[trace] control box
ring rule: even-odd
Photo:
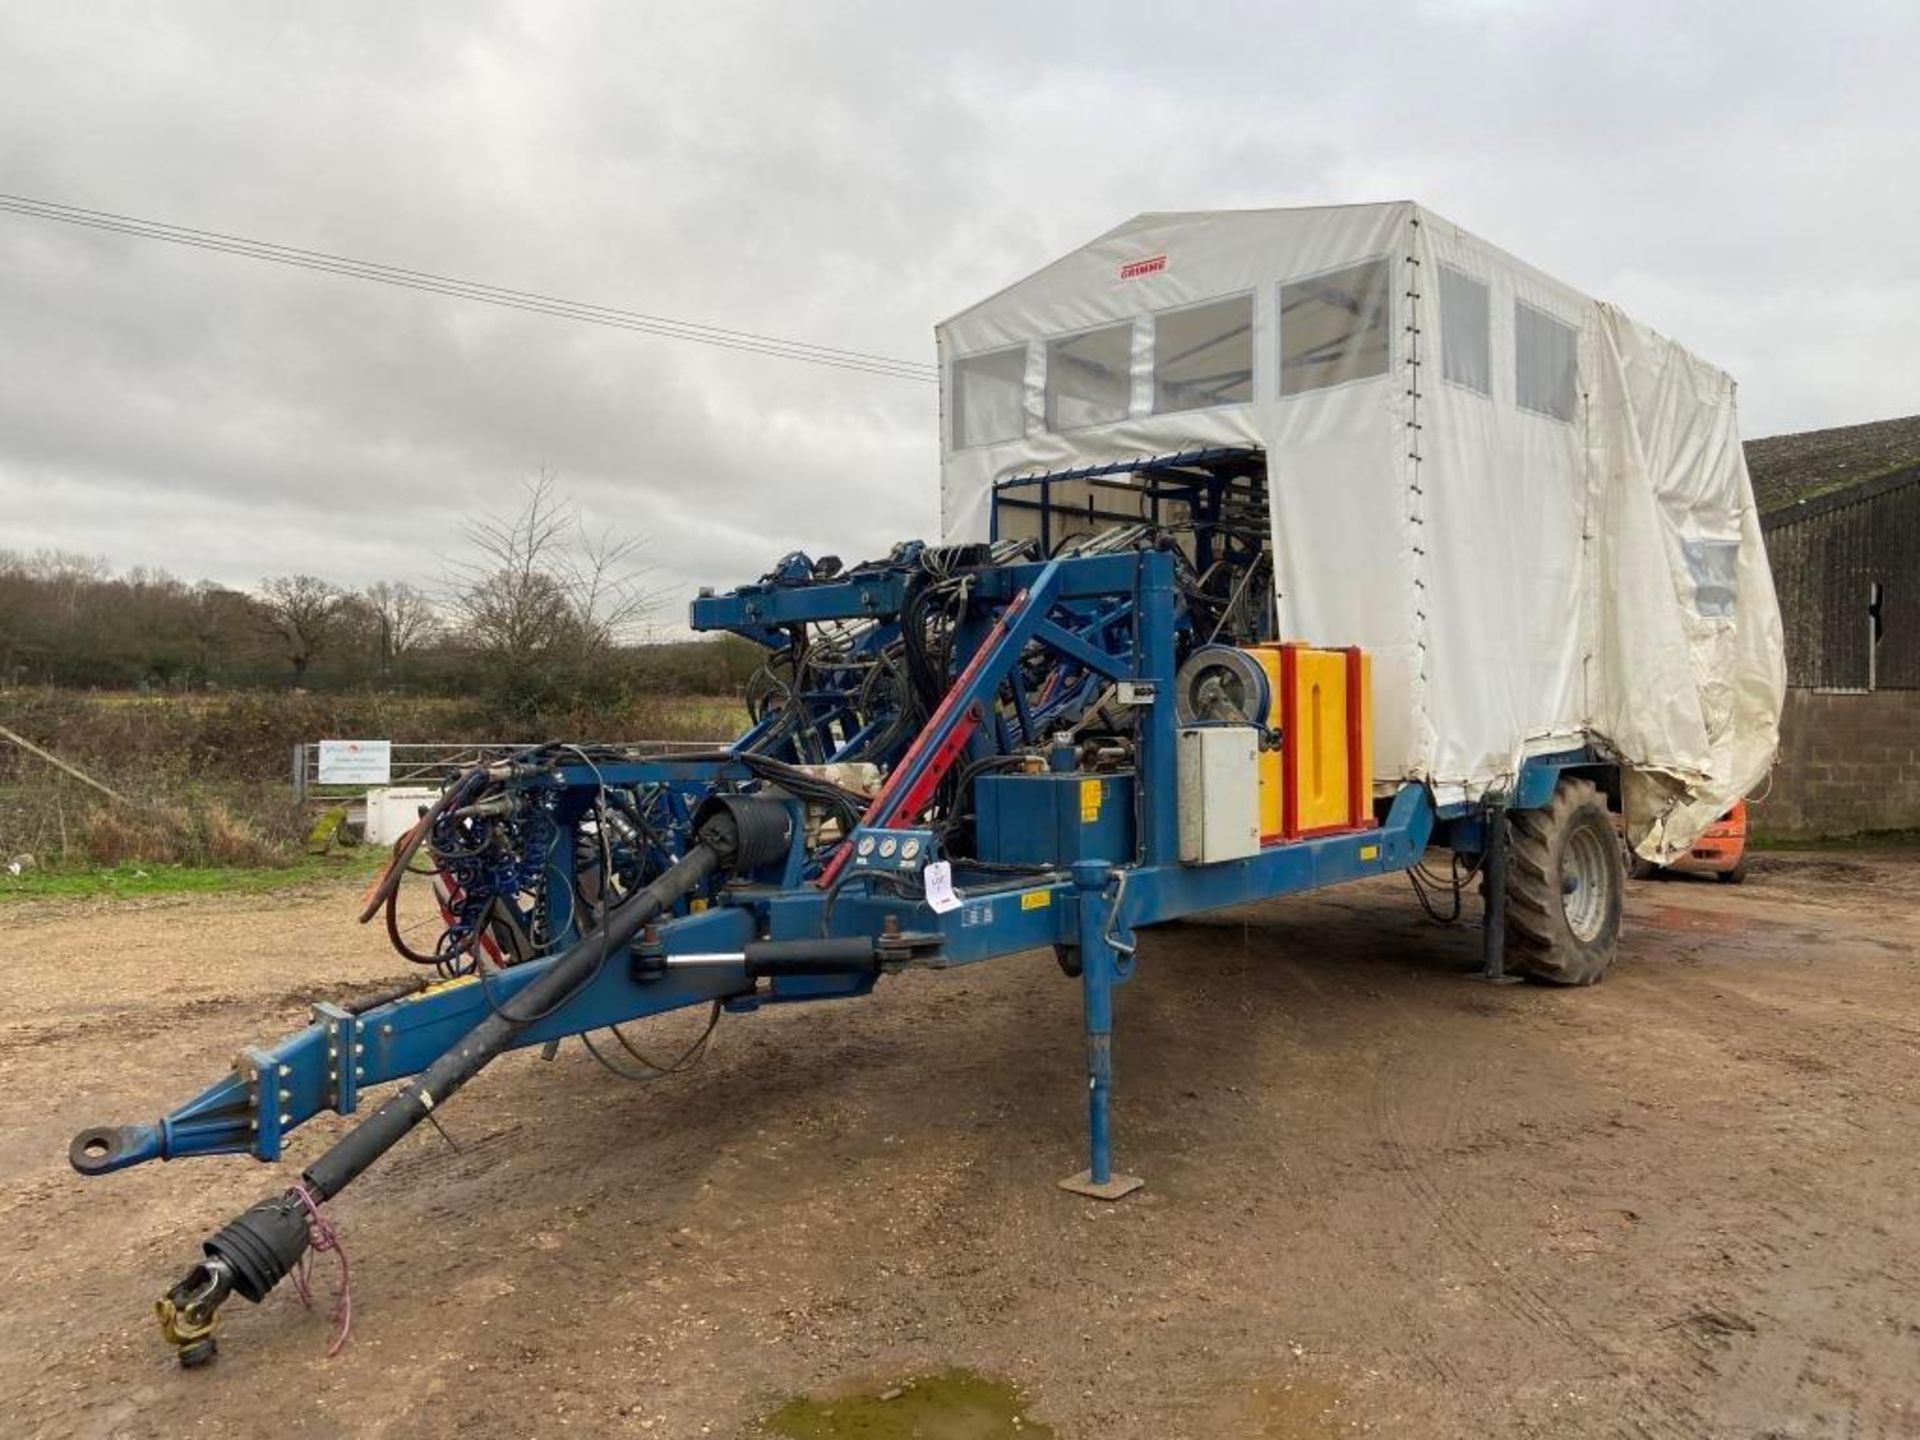
[[[1250,857],[1260,850],[1259,730],[1246,725],[1207,725],[1181,728],[1177,733],[1178,832],[1181,862],[1207,864]]]

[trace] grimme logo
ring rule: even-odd
[[[1163,271],[1167,266],[1167,257],[1164,253],[1153,257],[1124,264],[1119,268],[1119,279],[1126,280],[1137,278]]]

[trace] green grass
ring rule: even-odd
[[[1749,835],[1749,848],[1758,851],[1855,851],[1900,850],[1920,848],[1920,830],[1899,829],[1895,830],[1873,830],[1838,836],[1784,836],[1755,831]]]
[[[264,894],[318,881],[370,878],[387,856],[377,847],[355,855],[308,858],[283,868],[237,868],[128,863],[106,868],[30,870],[17,878],[0,870],[0,902],[59,899],[124,899],[179,894]]]

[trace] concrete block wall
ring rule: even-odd
[[[1788,689],[1782,720],[1781,746],[1770,789],[1762,788],[1763,801],[1752,808],[1751,823],[1758,832],[1785,836],[1847,835],[1867,830],[1920,829],[1920,690],[1885,690],[1868,693],[1831,693],[1808,689]]]

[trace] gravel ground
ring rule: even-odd
[[[304,1315],[290,1293],[231,1308],[217,1365],[182,1374],[152,1325],[151,1302],[233,1210],[284,1185],[343,1123],[322,1119],[294,1136],[286,1165],[194,1160],[82,1182],[65,1165],[66,1140],[83,1125],[146,1118],[215,1078],[239,1046],[299,1027],[307,1000],[392,974],[380,936],[351,924],[351,892],[110,905],[9,905],[12,939],[0,978],[0,1390],[16,1433],[42,1435],[742,1435],[788,1398],[963,1367],[1011,1382],[1060,1437],[1920,1437],[1920,1161],[1916,1157],[1920,856],[1762,856],[1744,888],[1673,878],[1634,887],[1621,961],[1603,986],[1576,992],[1470,983],[1475,934],[1426,922],[1401,881],[1360,884],[1151,932],[1119,1006],[1117,1154],[1149,1187],[1114,1207],[1067,1196],[1052,1181],[1084,1164],[1077,994],[1045,954],[885,982],[874,999],[727,1020],[701,1068],[650,1086],[623,1085],[578,1051],[507,1057],[446,1109],[447,1140],[419,1132],[331,1207],[354,1260],[355,1330],[346,1350],[328,1361],[326,1308]],[[666,1052],[692,1017],[658,1022]]]

